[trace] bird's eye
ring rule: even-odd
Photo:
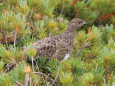
[[[78,24],[81,24],[83,22],[78,22]]]

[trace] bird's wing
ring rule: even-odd
[[[56,41],[52,38],[48,37],[50,38],[46,38],[38,41],[34,43],[33,42],[33,47],[36,48],[37,52],[38,57],[39,56],[42,56],[51,58],[51,57],[56,51]]]
[[[62,42],[61,41],[57,43],[57,49],[55,53],[54,52],[53,57],[58,59],[59,60],[63,60],[66,55],[70,53],[71,49],[67,44],[68,43]]]

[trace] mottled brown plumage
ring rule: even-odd
[[[65,59],[67,59],[70,54],[72,50],[72,46],[74,37],[75,37],[77,31],[76,30],[82,26],[86,24],[84,21],[78,18],[74,18],[69,24],[67,30],[63,33],[59,35],[55,36],[54,36],[40,40],[34,43],[33,44],[34,47],[37,51],[37,55],[40,56],[46,57],[49,58],[57,58],[59,60],[63,60],[65,56]]]

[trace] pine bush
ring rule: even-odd
[[[54,86],[52,85],[59,86],[114,86],[115,84],[115,27],[115,0],[0,0],[0,86],[15,86],[24,85],[28,83],[28,86]],[[54,59],[50,60],[42,57],[34,61],[34,67],[32,65],[31,59],[35,57],[36,51],[30,44],[38,40],[51,36],[59,34],[65,31],[70,20],[75,17],[79,17],[88,23],[88,27],[83,27],[78,33],[74,41],[74,50],[71,55],[69,59],[60,63],[58,60]],[[86,41],[88,42],[88,46],[79,52],[79,51]],[[28,48],[28,50],[25,54],[23,51],[24,46]],[[34,68],[34,72],[33,71]]]

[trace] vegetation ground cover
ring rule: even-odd
[[[115,84],[115,27],[115,0],[0,0],[0,86],[54,86],[110,86],[114,86]],[[69,59],[61,63],[55,59],[49,60],[43,57],[40,58],[35,61],[34,70],[37,71],[33,73],[32,68],[31,60],[27,61],[36,55],[36,51],[32,47],[28,45],[38,40],[51,36],[59,34],[65,31],[70,20],[76,17],[80,18],[88,23],[88,26],[81,28],[75,38],[74,43],[74,51]],[[29,49],[26,56],[22,51],[25,46],[29,46]]]

